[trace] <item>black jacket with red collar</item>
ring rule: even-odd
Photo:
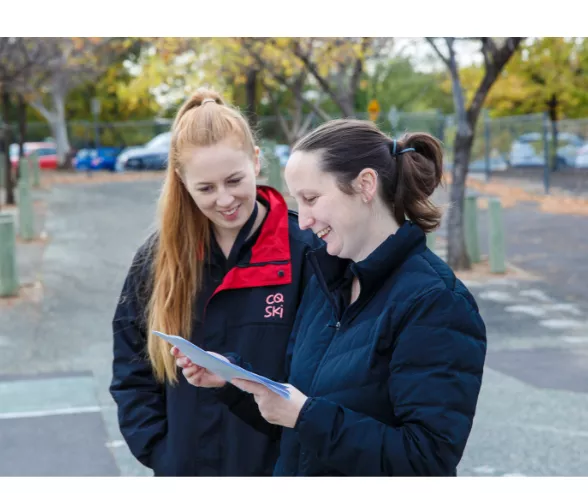
[[[113,320],[114,348],[113,375],[110,391],[117,404],[120,429],[131,451],[137,459],[160,476],[256,476],[271,475],[278,453],[279,444],[238,419],[218,400],[214,390],[197,388],[189,385],[178,369],[179,384],[172,386],[155,382],[146,354],[146,327],[143,315],[148,297],[148,275],[154,243],[158,239],[155,234],[138,251],[125,281]],[[205,265],[202,291],[195,303],[192,342],[207,350],[223,354],[236,353],[252,364],[261,374],[281,382],[285,376],[285,355],[292,326],[301,297],[312,271],[306,260],[306,253],[321,244],[312,232],[299,230],[296,213],[289,211],[281,195],[269,187],[258,187],[258,200],[268,207],[268,213],[262,225],[254,235],[244,240],[256,217],[251,218],[243,228],[227,260],[213,238]]]

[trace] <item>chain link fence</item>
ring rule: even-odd
[[[491,118],[484,112],[477,122],[469,169],[470,173],[484,173],[489,180],[495,174],[503,176],[532,176],[542,180],[546,191],[550,185],[550,176],[555,174],[575,176],[579,174],[588,175],[588,119],[566,119],[553,123],[542,113],[526,115]],[[100,146],[120,147],[141,146],[162,132],[170,131],[172,119],[157,119],[146,121],[109,122],[72,121],[68,123],[68,133],[71,145],[75,150],[94,147],[97,135]],[[451,169],[453,165],[453,149],[457,128],[457,122],[454,116],[435,111],[412,113],[400,112],[392,109],[387,113],[383,112],[378,115],[376,122],[383,131],[394,137],[399,137],[406,132],[422,131],[430,133],[438,138],[444,146],[446,168]],[[276,148],[277,157],[282,164],[287,160],[288,150],[291,143],[323,122],[317,114],[301,117],[296,129],[294,120],[288,116],[284,116],[281,123],[277,116],[259,116],[255,132],[265,154]],[[50,127],[45,122],[28,123],[27,141],[42,141],[51,137]],[[357,118],[368,119],[368,114],[358,114]],[[18,129],[13,125],[14,136]],[[341,115],[329,115],[335,119]],[[283,130],[286,125],[288,133]]]

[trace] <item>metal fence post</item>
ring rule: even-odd
[[[549,117],[547,112],[544,112],[543,117],[543,133],[544,155],[544,175],[543,177],[545,193],[549,195],[549,188],[550,186],[549,181],[550,177],[549,172],[550,172],[549,167],[550,156],[549,155]]]
[[[0,190],[4,188],[5,184],[5,178],[6,172],[5,167],[6,165],[5,160],[5,156],[3,152],[0,152]]]
[[[19,286],[16,257],[16,236],[15,232],[14,215],[7,213],[0,213],[0,297],[14,296],[18,291]]]
[[[445,139],[445,132],[446,120],[445,116],[442,112],[442,111],[438,109],[437,112],[437,117],[439,122],[438,137],[440,141],[444,143]]]

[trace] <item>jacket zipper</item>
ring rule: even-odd
[[[318,376],[325,360],[332,346],[332,343],[334,339],[340,331],[341,324],[338,320],[335,325],[329,324],[328,327],[336,330],[332,332],[332,336],[318,366],[317,367],[313,379],[309,388],[308,394],[311,396],[313,394]]]

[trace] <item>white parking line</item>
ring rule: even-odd
[[[505,311],[513,313],[521,313],[540,318],[545,316],[546,312],[545,308],[537,305],[512,305],[506,307]]]
[[[113,440],[115,441],[108,442],[106,443],[106,447],[111,448],[117,448],[122,447],[126,445],[126,442],[123,440]]]
[[[33,411],[18,412],[0,413],[0,419],[9,419],[30,418],[63,415],[69,415],[101,412],[101,407],[97,406],[91,406],[87,407],[79,407],[56,409]]]

